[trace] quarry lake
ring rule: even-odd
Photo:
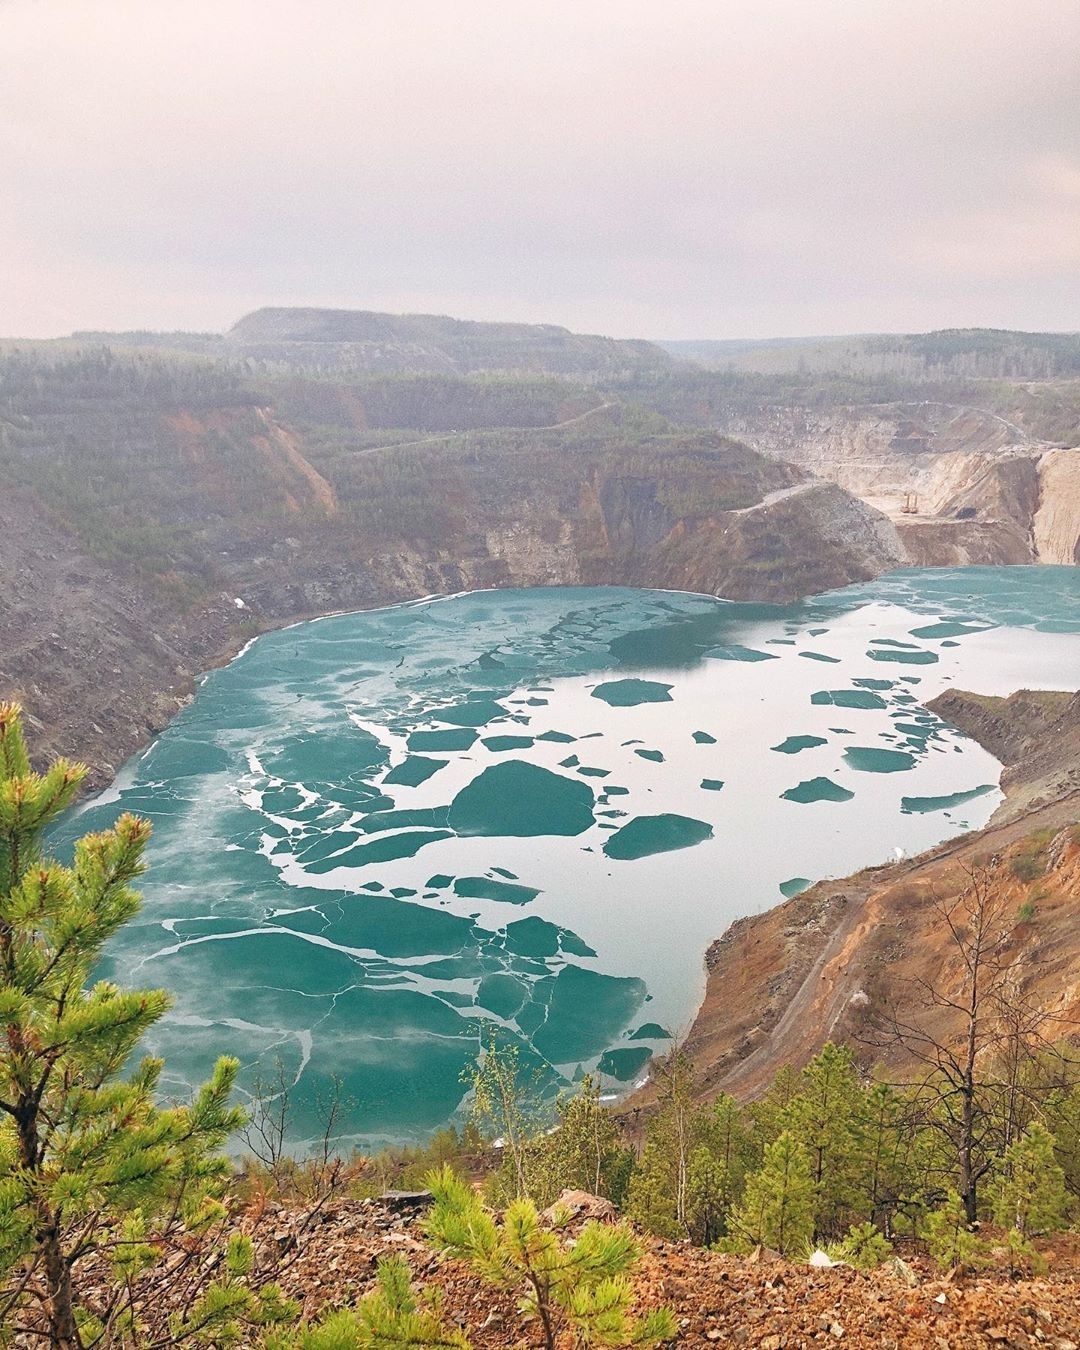
[[[318,1132],[319,1098],[339,1076],[358,1144],[422,1138],[453,1116],[464,1090],[459,1075],[493,1025],[564,1081],[598,1069],[606,1090],[624,1091],[693,1016],[704,986],[703,951],[736,917],[772,906],[812,881],[917,851],[986,821],[1000,799],[997,761],[921,706],[950,685],[989,694],[1080,685],[1080,568],[991,568],[899,573],[788,607],[729,603],[695,595],[604,588],[479,593],[318,620],[259,638],[227,667],[205,676],[196,698],[103,796],[70,815],[53,837],[54,848],[130,809],[154,821],[143,913],[112,943],[101,976],[170,989],[176,1004],[147,1047],[167,1058],[166,1089],[181,1094],[225,1051],[243,1059],[245,1080],[275,1076],[278,1058],[294,1087],[297,1137]]]

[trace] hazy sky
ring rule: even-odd
[[[50,337],[80,327],[222,328],[259,304],[309,304],[555,322],[621,336],[706,337],[919,330],[948,325],[1080,329],[1080,0],[62,0],[0,0],[0,334]]]

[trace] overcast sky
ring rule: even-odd
[[[919,330],[951,325],[1080,330],[1080,0],[105,0],[0,0],[0,334],[43,337],[89,327],[221,329],[260,304],[307,304],[552,322],[617,336],[724,337]]]

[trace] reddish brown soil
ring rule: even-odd
[[[755,1260],[716,1254],[688,1245],[644,1238],[644,1255],[637,1280],[642,1306],[669,1305],[679,1321],[678,1347],[757,1347],[761,1350],[791,1350],[838,1343],[859,1350],[978,1350],[988,1347],[1075,1349],[1080,1343],[1080,1252],[1075,1238],[1063,1238],[1047,1251],[1050,1267],[1046,1276],[1016,1279],[994,1271],[967,1279],[947,1279],[918,1256],[908,1263],[914,1285],[885,1268],[868,1275],[845,1267],[820,1270],[765,1254]],[[370,1287],[378,1256],[399,1251],[422,1281],[442,1289],[447,1317],[465,1327],[479,1350],[537,1346],[537,1335],[521,1325],[512,1298],[496,1296],[459,1263],[434,1258],[415,1226],[386,1212],[378,1203],[343,1201],[330,1209],[282,1280],[288,1292],[304,1301],[308,1312],[327,1302],[348,1303]],[[258,1227],[268,1240],[285,1240],[291,1223],[281,1214],[264,1216]]]

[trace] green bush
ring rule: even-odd
[[[494,1288],[519,1295],[522,1317],[538,1331],[545,1350],[553,1350],[565,1331],[581,1346],[654,1346],[675,1336],[676,1323],[668,1309],[654,1309],[635,1319],[629,1313],[633,1292],[629,1277],[640,1251],[629,1227],[589,1221],[569,1243],[562,1236],[570,1215],[557,1213],[551,1225],[543,1223],[531,1199],[517,1199],[506,1208],[501,1227],[483,1206],[475,1191],[446,1167],[427,1178],[436,1201],[424,1227],[436,1249],[468,1262]]]

